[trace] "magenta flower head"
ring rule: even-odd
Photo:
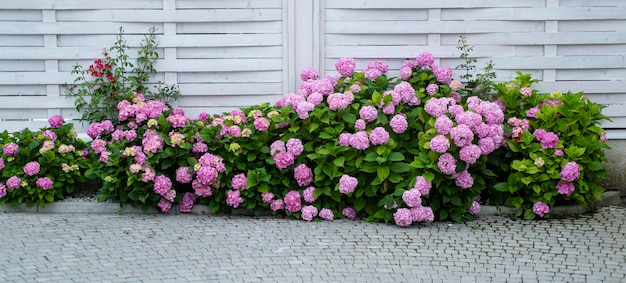
[[[6,196],[7,194],[6,186],[4,184],[0,184],[0,198],[2,198]]]
[[[14,155],[18,153],[19,146],[15,143],[11,142],[12,143],[8,143],[3,146],[3,151],[4,155],[9,156],[10,156]]]
[[[391,128],[394,133],[400,134],[404,133],[407,129],[408,127],[408,123],[405,115],[401,114],[397,114],[390,120],[389,124]]]
[[[545,133],[540,141],[542,148],[546,149],[550,148],[554,148],[558,145],[559,137],[555,133],[551,132],[546,132],[548,133]]]
[[[347,175],[342,175],[339,182],[339,191],[344,194],[352,193],[355,189],[358,184],[358,182],[357,178]]]
[[[271,200],[270,207],[271,210],[273,211],[277,211],[285,208],[285,204],[283,200],[281,199],[274,199],[276,200]]]
[[[455,172],[456,168],[456,160],[453,155],[449,153],[444,153],[446,154],[441,155],[438,160],[438,167],[442,173],[449,175],[453,174]]]
[[[450,84],[452,80],[452,69],[448,66],[440,66],[442,67],[438,67],[434,68],[434,73],[438,81],[444,84]]]
[[[444,153],[448,150],[450,146],[450,142],[446,136],[442,135],[438,135],[434,137],[433,137],[430,142],[430,149],[438,153]]]
[[[273,158],[277,168],[282,170],[290,166],[295,162],[295,158],[294,155],[288,152],[283,151],[278,153],[273,157]]]
[[[414,207],[418,206],[422,204],[421,194],[419,190],[414,188],[409,190],[408,190],[403,193],[402,196],[403,201],[410,207]]]
[[[377,119],[378,115],[378,110],[373,106],[371,106],[367,105],[369,106],[364,106],[359,110],[360,118],[366,121],[371,122]]]
[[[179,167],[176,171],[176,180],[181,183],[191,183],[191,182],[193,178],[193,172],[189,172],[189,167]]]
[[[371,131],[369,138],[373,146],[374,145],[381,145],[386,144],[389,140],[389,133],[382,127],[377,127]]]
[[[292,138],[287,141],[286,146],[287,152],[291,153],[292,155],[296,157],[300,155],[303,151],[303,145],[300,139],[294,138]]]
[[[318,214],[318,210],[315,206],[310,205],[302,207],[301,211],[301,215],[302,219],[306,221],[310,221]]]
[[[195,202],[195,197],[193,193],[188,192],[184,194],[182,200],[180,204],[179,211],[183,213],[187,213],[192,211],[191,210]]]
[[[23,170],[25,174],[29,176],[33,176],[39,173],[40,169],[40,164],[36,161],[31,161],[33,162],[29,162],[24,166]]]
[[[248,180],[245,174],[243,173],[241,173],[234,176],[233,177],[231,181],[231,185],[233,189],[244,190],[246,189],[247,184]]]
[[[364,150],[368,148],[369,146],[369,138],[366,132],[364,131],[360,131],[350,136],[350,146],[351,146],[356,149],[360,150]]]
[[[236,190],[229,190],[227,193],[227,197],[226,201],[227,205],[232,206],[230,207],[237,208],[243,202],[243,198],[241,198],[240,193],[240,191]]]
[[[579,178],[580,172],[579,166],[576,162],[572,161],[567,163],[566,163],[560,173],[561,178],[565,181],[571,182],[575,181]]]
[[[273,201],[274,197],[273,193],[269,192],[266,192],[261,194],[263,202],[269,204]]]
[[[294,168],[294,177],[297,181],[298,185],[302,187],[307,186],[313,181],[313,171],[308,167],[304,164],[301,164]]]
[[[347,77],[351,76],[354,72],[356,65],[356,63],[354,59],[350,58],[342,58],[337,61],[335,65],[336,69],[341,76]]]
[[[449,117],[445,115],[441,115],[436,119],[435,123],[435,127],[439,133],[444,135],[449,133],[453,126],[453,122]]]
[[[19,188],[21,183],[21,179],[20,178],[16,176],[11,176],[6,182],[6,186],[10,189],[15,189]]]
[[[546,214],[549,213],[550,210],[548,205],[542,202],[538,202],[533,205],[533,212],[539,216],[542,217]]]
[[[396,225],[403,227],[407,227],[411,225],[413,222],[413,218],[410,209],[406,208],[399,208],[393,215]]]
[[[157,175],[154,180],[154,184],[153,188],[154,192],[162,196],[165,196],[170,190],[172,186],[172,182],[171,181],[167,176],[163,175]]]
[[[326,208],[322,208],[319,213],[319,217],[323,219],[328,221],[332,221],[334,219],[334,215],[332,211],[330,209]]]
[[[434,57],[431,53],[427,52],[421,52],[416,59],[416,64],[424,69],[430,69],[431,65],[435,64],[434,63]]]
[[[315,187],[311,186],[304,190],[302,194],[305,201],[306,202],[308,203],[312,203],[316,201],[317,197],[314,196]]]
[[[173,203],[163,198],[161,198],[158,204],[158,206],[161,210],[163,212],[168,212],[171,208]]]
[[[572,195],[575,189],[574,183],[570,182],[559,182],[556,187],[559,194],[563,195],[570,196]]]
[[[421,195],[428,195],[432,187],[432,183],[428,181],[422,176],[418,176],[417,178],[416,176],[416,182],[413,188],[419,190],[419,191]]]
[[[294,190],[292,190],[286,194],[285,199],[284,197],[285,208],[289,211],[293,213],[294,213],[301,210],[301,197],[299,192]]]
[[[455,180],[455,184],[463,189],[468,189],[472,187],[474,183],[474,180],[470,173],[466,170],[463,171],[458,173],[453,173],[451,177]]]
[[[58,115],[54,115],[48,119],[48,121],[51,127],[56,128],[60,128],[64,122],[64,120],[62,116]]]
[[[3,158],[0,158],[0,170],[1,170],[5,167],[5,163]]]
[[[356,218],[357,215],[355,209],[350,207],[343,208],[342,215],[351,220],[357,219]]]
[[[374,69],[380,71],[381,74],[383,74],[387,72],[389,68],[389,65],[385,62],[381,60],[375,60],[373,61],[372,61],[368,64],[367,69]]]
[[[438,88],[438,85],[436,84],[429,84],[426,88],[426,90],[429,95],[433,95],[437,92]]]
[[[52,188],[53,183],[49,177],[45,177],[41,178],[38,178],[36,181],[36,186],[44,190],[48,190],[48,189]]]
[[[319,77],[319,73],[312,67],[308,67],[302,71],[300,75],[302,81],[313,80],[317,80]]]
[[[468,213],[472,214],[470,215],[475,215],[479,213],[481,209],[481,208],[480,204],[476,201],[473,201],[472,205],[467,209]]]

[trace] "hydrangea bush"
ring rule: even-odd
[[[387,77],[389,66],[384,61],[374,60],[364,70],[357,70],[354,59],[342,58],[335,65],[339,75],[322,77],[312,67],[301,72],[302,86],[297,92],[287,94],[273,105],[261,104],[213,116],[203,113],[192,119],[182,111],[135,92],[117,103],[116,119],[93,122],[86,132],[92,138],[87,155],[76,153],[65,163],[74,169],[72,160],[84,157],[85,177],[101,180],[100,200],[112,199],[128,204],[168,211],[177,204],[180,212],[190,212],[197,203],[207,205],[216,213],[244,209],[256,214],[266,211],[307,220],[363,217],[369,221],[393,222],[400,226],[437,220],[471,220],[484,202],[514,206],[526,218],[549,216],[550,207],[562,200],[588,204],[603,191],[597,180],[607,176],[603,166],[604,132],[598,125],[603,118],[601,107],[578,94],[539,94],[530,88],[532,80],[522,73],[515,81],[495,85],[498,92],[490,99],[482,92],[480,97],[461,82],[453,79],[451,67],[436,65],[432,54],[425,52],[401,65],[399,78]],[[19,151],[20,165],[1,171],[12,200],[20,187],[41,188],[32,195],[51,201],[57,198],[40,193],[53,188],[66,188],[61,177],[51,170],[67,170],[58,160],[85,145],[74,139],[74,151],[64,147],[68,142],[58,141],[60,156],[43,151],[37,160],[30,155],[32,150],[45,145],[47,134],[35,135],[25,129],[17,139],[6,134],[2,141],[6,161],[16,165],[14,154]],[[70,127],[59,122],[51,118],[52,131],[69,131]],[[75,169],[76,179],[83,175]]]
[[[87,155],[86,144],[78,138],[72,124],[64,124],[64,119],[58,115],[54,115],[49,120],[50,126],[35,132],[25,129],[19,132],[11,133],[5,131],[0,134],[0,144],[2,148],[0,155],[0,203],[9,203],[15,206],[24,203],[29,206],[36,204],[43,207],[45,203],[60,200],[75,190],[77,183],[85,181],[83,166]]]
[[[518,208],[518,215],[528,219],[546,216],[553,205],[574,203],[586,206],[593,204],[593,200],[599,198],[604,190],[599,181],[609,177],[602,162],[607,162],[604,151],[610,147],[606,144],[606,132],[600,127],[600,123],[608,118],[602,114],[602,106],[592,102],[581,93],[565,93],[554,92],[550,94],[540,93],[530,87],[538,80],[533,80],[530,75],[518,73],[518,77],[510,82],[500,83],[495,86],[498,92],[495,96],[507,106],[505,114],[507,133],[506,152],[499,152],[493,169],[508,177],[487,190],[486,194],[490,202]]]

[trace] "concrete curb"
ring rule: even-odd
[[[134,207],[127,205],[120,207],[120,203],[103,203],[81,202],[61,202],[48,203],[43,207],[33,206],[29,207],[23,204],[17,207],[6,204],[0,206],[0,213],[71,213],[94,214],[142,214],[146,213],[151,214],[164,214],[153,207],[145,212],[139,207]],[[579,215],[591,211],[593,208],[577,205],[556,206],[551,209],[551,215]],[[481,206],[481,212],[476,216],[514,216],[517,210],[512,207],[488,206]],[[594,207],[615,206],[621,205],[620,191],[609,191],[602,194],[602,198],[594,203]],[[191,214],[213,214],[209,207],[202,205],[197,205],[192,208]],[[231,213],[234,215],[251,215],[246,210],[236,209]],[[178,214],[179,209],[178,205],[174,205],[170,211],[166,214]]]

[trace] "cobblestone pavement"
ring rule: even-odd
[[[402,228],[392,225],[345,220],[308,222],[270,217],[258,217],[203,215],[112,215],[42,214],[14,213],[0,214],[0,282],[342,282],[624,282],[626,275],[626,207],[607,207],[592,215],[584,215],[577,218],[536,221],[515,220],[503,217],[487,217],[463,224],[434,223]]]

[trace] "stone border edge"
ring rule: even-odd
[[[14,207],[8,204],[0,205],[0,213],[71,213],[94,214],[118,214],[122,215],[127,214],[179,214],[179,209],[178,205],[174,205],[168,213],[162,213],[153,208],[145,212],[140,207],[133,207],[129,205],[121,206],[117,203],[70,202],[60,202],[48,203],[43,207],[33,206],[29,207],[24,204]],[[556,206],[551,209],[551,214],[556,216],[573,215],[580,215],[592,210],[592,207],[585,207],[578,205],[567,205],[565,206]],[[513,207],[495,206],[481,206],[481,212],[476,216],[514,216],[517,210]],[[621,204],[620,191],[608,191],[603,193],[601,199],[595,201],[593,207],[618,206]],[[189,214],[213,214],[209,207],[201,205],[195,205]],[[231,214],[234,215],[250,215],[250,213],[243,209],[234,209]]]

